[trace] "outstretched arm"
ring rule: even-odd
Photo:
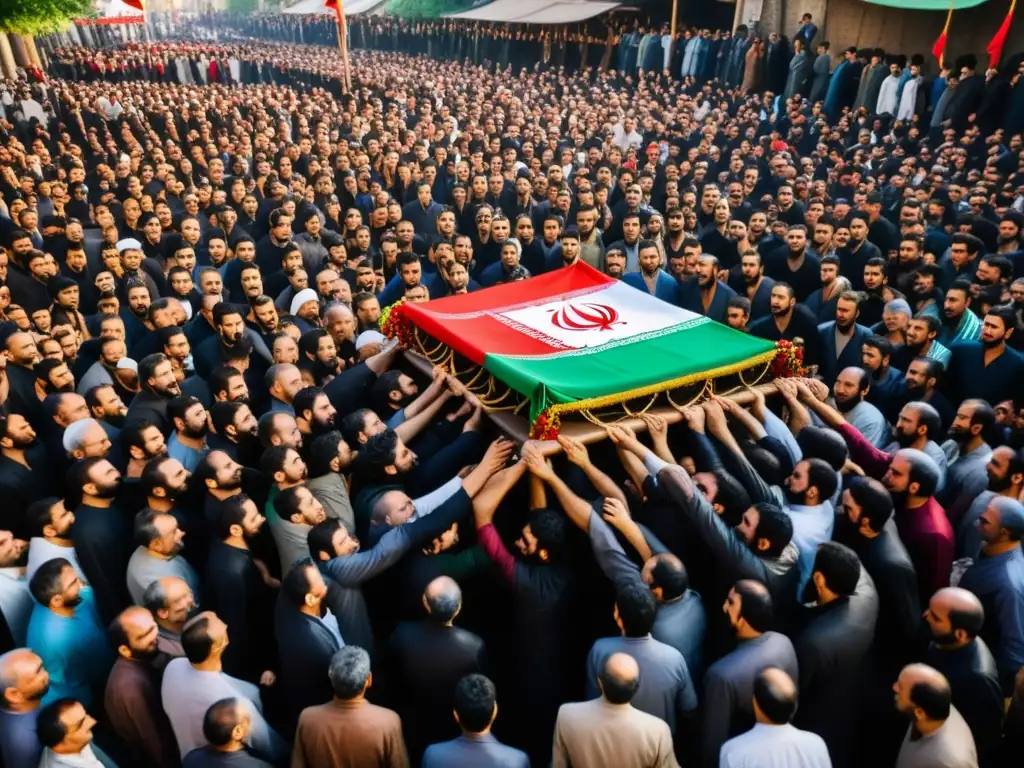
[[[671,452],[668,442],[668,425],[666,421],[663,417],[651,414],[644,414],[642,418],[646,425],[651,438],[654,453],[660,458],[668,463],[673,464],[676,462]]]
[[[619,486],[607,475],[591,462],[587,449],[580,441],[563,436],[557,439],[569,460],[583,471],[600,496],[616,498],[625,503],[625,495]]]
[[[603,519],[619,531],[637,552],[644,562],[654,555],[641,529],[632,518],[626,505],[616,498],[605,498],[602,510]]]
[[[794,435],[798,434],[803,428],[812,424],[812,420],[809,411],[800,401],[796,382],[790,379],[776,379],[777,390],[781,394],[789,412],[789,428]]]
[[[452,396],[450,391],[443,391],[427,405],[414,414],[409,411],[415,403],[406,407],[405,420],[393,430],[407,443],[413,439],[425,427],[432,422],[436,415]]]
[[[529,471],[552,489],[569,519],[578,527],[584,531],[588,531],[591,508],[590,504],[575,494],[555,473],[552,467],[534,445],[524,445],[523,457]]]

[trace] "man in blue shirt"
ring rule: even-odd
[[[84,585],[73,566],[64,558],[56,558],[41,565],[30,582],[30,590],[37,603],[29,623],[27,643],[40,657],[50,677],[50,689],[43,699],[43,705],[61,698],[71,697],[88,707],[97,692],[101,692],[113,663],[114,655],[98,616],[91,587]]]

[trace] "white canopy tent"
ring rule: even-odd
[[[597,0],[496,0],[464,12],[446,15],[450,18],[481,21],[526,23],[535,24],[566,24],[582,21],[612,10],[622,3]]]
[[[284,14],[306,15],[313,14],[334,15],[334,10],[325,7],[324,0],[299,0],[299,2],[283,10]],[[342,3],[342,8],[346,17],[369,13],[387,1],[385,0],[350,0]]]

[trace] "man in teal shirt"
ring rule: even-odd
[[[28,627],[27,644],[41,658],[50,678],[50,687],[42,705],[69,696],[88,707],[97,692],[101,693],[115,657],[98,616],[92,588],[84,585],[73,566],[62,557],[43,563],[32,577],[29,587],[36,602]]]

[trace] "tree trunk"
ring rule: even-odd
[[[14,57],[19,67],[27,67],[31,66],[31,61],[29,58],[25,44],[22,36],[11,33],[8,36]]]
[[[43,71],[44,66],[35,42],[34,36],[28,35],[23,36],[31,64]]]
[[[16,78],[16,64],[11,46],[6,33],[0,32],[0,70],[4,77],[12,79]]]

